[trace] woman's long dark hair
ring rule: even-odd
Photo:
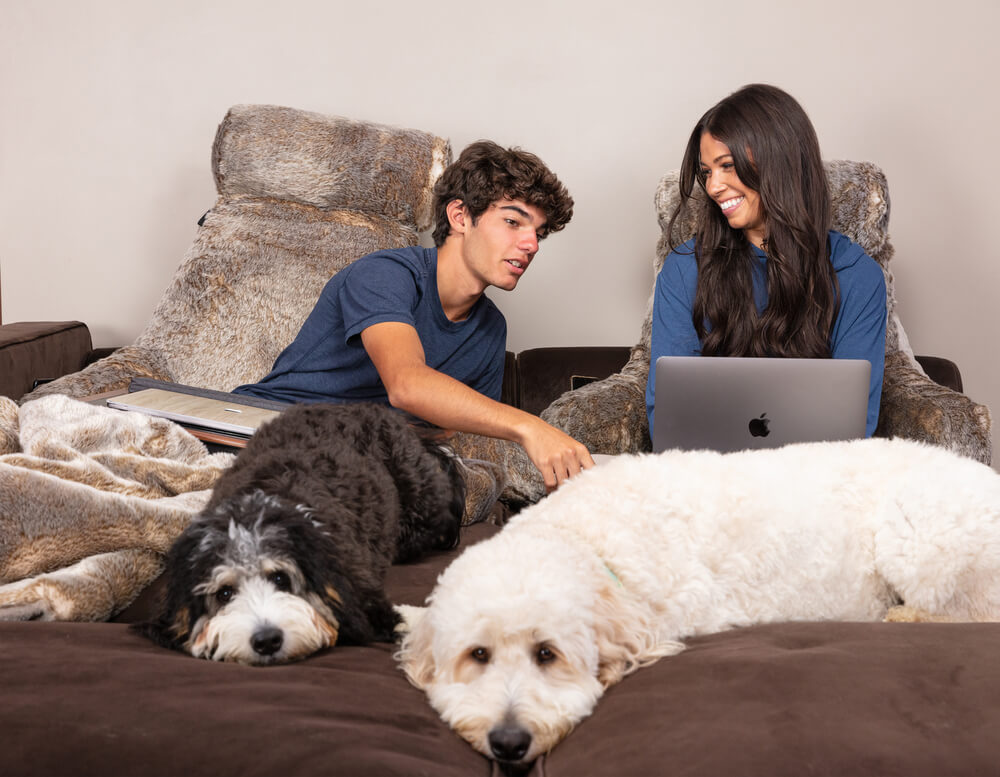
[[[831,200],[815,130],[803,109],[794,98],[776,87],[753,83],[723,99],[700,119],[688,141],[680,174],[680,202],[670,222],[669,235],[684,208],[695,205],[694,186],[702,185],[700,151],[701,135],[706,132],[729,147],[740,182],[758,193],[764,222],[768,302],[763,314],[757,314],[752,291],[752,265],[756,261],[749,241],[741,230],[731,228],[715,201],[704,197],[695,239],[698,278],[692,318],[705,355],[738,356],[830,357],[829,339],[839,303],[839,286],[829,257],[828,234],[831,224]]]

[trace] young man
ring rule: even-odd
[[[367,255],[334,275],[294,341],[279,355],[270,373],[258,383],[239,387],[234,391],[291,402],[383,402],[442,428],[510,440],[522,445],[550,490],[594,463],[585,446],[535,416],[499,402],[506,343],[506,321],[484,292],[490,286],[512,291],[533,260],[544,237],[563,228],[571,219],[573,202],[564,186],[537,156],[517,149],[506,149],[486,140],[469,145],[435,184],[435,249],[416,247],[380,251]]]

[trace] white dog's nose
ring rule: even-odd
[[[521,761],[527,753],[531,743],[531,734],[523,728],[516,725],[504,724],[491,730],[488,737],[491,750],[497,760],[513,762]]]

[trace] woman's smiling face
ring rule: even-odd
[[[766,236],[765,225],[758,192],[744,185],[736,173],[733,157],[729,147],[708,132],[701,135],[699,167],[701,180],[709,197],[717,203],[732,228],[742,230],[753,244],[760,247]]]

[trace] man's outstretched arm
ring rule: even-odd
[[[521,444],[542,475],[547,489],[552,490],[569,478],[595,463],[585,445],[533,415],[496,401],[427,365],[419,335],[411,325],[399,322],[384,322],[367,327],[361,334],[362,342],[386,389],[391,405],[442,428],[510,440]]]

